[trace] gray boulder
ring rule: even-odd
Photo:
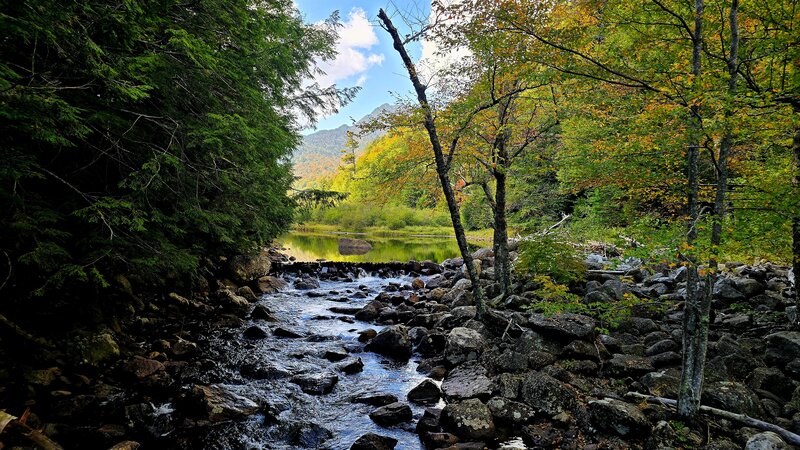
[[[548,375],[540,372],[532,372],[523,379],[521,387],[521,397],[524,402],[535,410],[552,417],[562,412],[567,411],[575,407],[577,403],[577,397],[574,391],[569,387],[563,383]]]
[[[499,423],[503,423],[514,426],[518,426],[529,422],[534,416],[534,412],[532,408],[522,403],[511,400],[501,397],[492,397],[487,403],[494,419]]]
[[[398,442],[396,439],[390,437],[378,435],[373,433],[368,433],[363,435],[356,440],[350,448],[350,450],[393,450]]]
[[[298,385],[305,393],[316,395],[322,395],[331,392],[340,378],[335,374],[329,373],[310,373],[308,374],[299,374],[292,377],[291,382]]]
[[[271,267],[271,262],[267,253],[262,252],[257,255],[239,255],[235,256],[229,260],[228,267],[229,272],[232,278],[238,283],[245,284],[268,275]]]
[[[607,431],[612,432],[624,437],[647,437],[653,427],[645,415],[635,406],[622,401],[607,398],[607,399],[590,401],[589,406],[592,422],[599,428]]]
[[[783,331],[766,336],[767,347],[765,359],[768,364],[783,366],[795,359],[800,357],[800,332],[790,331]]]
[[[424,380],[418,385],[409,391],[407,395],[408,400],[414,403],[428,405],[437,403],[441,397],[441,391],[438,385],[431,380],[428,379]]]
[[[396,402],[383,406],[382,406],[369,413],[369,417],[376,423],[383,426],[389,426],[404,422],[408,422],[412,420],[412,411],[408,405],[400,402]]]
[[[218,385],[206,386],[195,385],[192,390],[193,396],[199,401],[206,413],[208,420],[212,422],[219,422],[230,420],[237,419],[257,413],[260,408],[255,402],[249,399],[235,393],[223,386]]]
[[[567,313],[550,316],[534,313],[529,316],[528,326],[533,329],[544,334],[572,340],[575,339],[592,339],[594,336],[596,323],[592,318],[582,315]]]
[[[476,362],[470,362],[457,367],[448,373],[442,384],[441,389],[447,399],[454,400],[459,400],[479,397],[484,399],[489,397],[493,390],[493,384],[486,374],[486,369],[481,365]]]
[[[486,345],[484,338],[480,333],[470,328],[456,327],[451,330],[447,337],[445,348],[445,358],[448,363],[455,365],[459,364],[463,362],[477,359],[483,351]]]
[[[444,429],[452,433],[461,439],[469,441],[474,440],[486,439],[494,437],[495,427],[490,409],[478,399],[470,399],[461,402],[448,404],[443,410],[441,416],[441,423]]]
[[[747,440],[744,450],[781,450],[788,449],[788,446],[777,433],[767,431],[767,432],[758,433]]]

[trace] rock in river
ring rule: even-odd
[[[369,413],[369,417],[376,423],[383,426],[389,426],[404,422],[412,421],[412,411],[408,405],[400,402],[396,402],[383,406],[382,406]]]
[[[493,421],[491,412],[487,406],[477,399],[471,399],[461,402],[448,404],[441,413],[441,422],[444,429],[451,432],[460,438],[467,440],[479,440],[493,437],[495,430],[495,426]]]
[[[193,395],[197,398],[204,407],[210,421],[215,422],[236,419],[254,414],[260,409],[256,403],[249,399],[235,393],[220,385],[203,386],[195,385],[192,390]]]
[[[340,378],[336,375],[331,373],[309,373],[307,374],[299,374],[292,377],[291,382],[299,385],[302,390],[308,394],[319,395],[330,393]]]
[[[476,362],[470,362],[457,367],[450,372],[442,383],[442,390],[447,398],[458,400],[479,397],[486,399],[491,395],[493,386],[492,382],[488,377],[484,367]]]
[[[351,447],[350,450],[390,450],[394,449],[398,442],[396,439],[390,437],[378,435],[373,433],[368,433],[363,435],[356,440]]]
[[[393,325],[385,328],[372,339],[367,346],[367,350],[381,354],[402,359],[406,359],[410,357],[412,352],[412,345],[408,335],[408,328],[402,325]]]
[[[420,404],[437,404],[441,396],[441,392],[438,385],[428,378],[409,391],[407,397],[409,401]]]

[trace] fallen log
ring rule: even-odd
[[[790,431],[776,425],[753,418],[744,414],[736,413],[712,407],[700,405],[699,411],[733,421],[765,431],[770,431],[779,435],[788,443],[792,445],[800,445],[800,436]],[[660,404],[677,407],[677,400],[643,394],[636,392],[629,392],[624,395],[629,398],[644,400],[650,403]]]
[[[10,434],[15,433],[27,439],[37,446],[44,450],[65,450],[61,446],[39,431],[32,428],[25,423],[28,416],[28,410],[20,419],[0,409],[0,436],[4,433]]]

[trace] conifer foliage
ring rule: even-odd
[[[108,284],[111,275],[123,273],[142,281],[159,282],[197,269],[205,256],[258,247],[288,228],[292,220],[293,203],[286,195],[292,176],[286,157],[298,141],[299,118],[304,112],[312,122],[314,109],[349,99],[353,92],[302,84],[316,69],[313,61],[332,57],[336,34],[336,16],[323,25],[306,25],[289,2],[273,0],[253,2],[242,0],[163,0],[146,3],[132,0],[92,0],[77,2],[0,0],[0,160],[0,265],[10,273],[3,296],[13,289],[22,294],[41,294],[70,282]]]

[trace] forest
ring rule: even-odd
[[[316,139],[323,156],[301,152],[305,130],[359,99],[361,85],[319,84],[326,63],[336,60],[350,29],[338,10],[313,23],[295,1],[263,0],[23,2],[0,0],[0,411],[0,448],[343,448],[366,449],[504,448],[783,449],[800,444],[800,5],[796,0],[744,2],[737,0],[436,0],[404,9],[393,2],[369,12],[369,22],[403,68],[393,106],[384,105],[352,127],[337,163],[325,146],[332,133]],[[444,261],[294,261],[275,240],[298,230],[334,235],[339,242],[305,239],[330,255],[360,255],[390,234],[401,248],[403,236],[424,235],[431,256],[445,251],[434,239],[449,236],[458,252]],[[434,49],[427,59],[418,57],[419,45]]]

